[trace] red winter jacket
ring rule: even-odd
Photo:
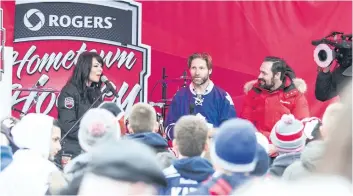
[[[300,120],[306,117],[309,117],[309,109],[307,101],[304,95],[306,88],[306,84],[304,80],[297,78],[291,80],[288,76],[285,80],[284,87],[272,92],[271,92],[260,87],[257,81],[250,81],[244,85],[244,90],[246,94],[242,112],[240,116],[245,119],[250,120],[256,127],[259,131],[269,139],[270,132],[277,121],[280,120],[283,114],[293,114],[296,118]]]

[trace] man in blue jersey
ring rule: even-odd
[[[187,87],[180,89],[174,96],[167,115],[166,124],[166,134],[171,141],[174,138],[173,133],[173,128],[176,121],[182,116],[191,114],[194,115],[203,116],[207,121],[211,127],[218,127],[222,122],[231,118],[236,117],[236,114],[233,102],[229,94],[222,89],[214,85],[214,83],[209,79],[212,72],[212,59],[210,55],[206,53],[193,53],[188,59],[188,66],[190,74],[192,78],[192,83]]]

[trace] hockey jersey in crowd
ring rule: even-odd
[[[216,172],[209,179],[201,184],[197,191],[193,192],[187,195],[231,195],[232,191],[233,191],[245,183],[252,178],[250,175],[243,173],[232,173],[228,174]]]
[[[220,88],[214,85],[212,81],[210,81],[209,85],[208,85],[204,94],[202,95],[197,95],[195,91],[192,83],[187,87],[180,89],[175,95],[173,99],[170,107],[168,113],[166,121],[166,133],[169,139],[174,139],[173,129],[175,122],[182,116],[191,114],[196,115],[202,115],[206,119],[208,123],[214,127],[218,127],[222,122],[231,118],[236,117],[236,113],[233,102],[230,96],[227,92]]]
[[[159,195],[169,195],[173,196],[182,195],[186,195],[191,192],[196,191],[200,184],[202,182],[208,179],[214,172],[213,168],[210,162],[204,158],[198,157],[193,157],[189,158],[185,158],[174,161],[172,165],[164,170],[165,175],[168,183],[168,186],[159,190]]]

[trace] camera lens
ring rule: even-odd
[[[326,61],[327,57],[327,52],[324,50],[320,50],[318,54],[319,60],[322,61]]]

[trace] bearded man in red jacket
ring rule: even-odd
[[[244,89],[246,94],[242,112],[240,116],[252,122],[256,126],[259,131],[269,139],[269,136],[273,127],[281,118],[283,114],[293,114],[295,118],[300,120],[310,116],[309,111],[308,103],[304,95],[306,88],[306,83],[301,79],[295,77],[295,74],[283,59],[276,57],[266,57],[260,68],[260,73],[257,80],[251,81],[245,84]],[[269,154],[274,154],[276,151],[272,145],[270,145],[270,150]]]

